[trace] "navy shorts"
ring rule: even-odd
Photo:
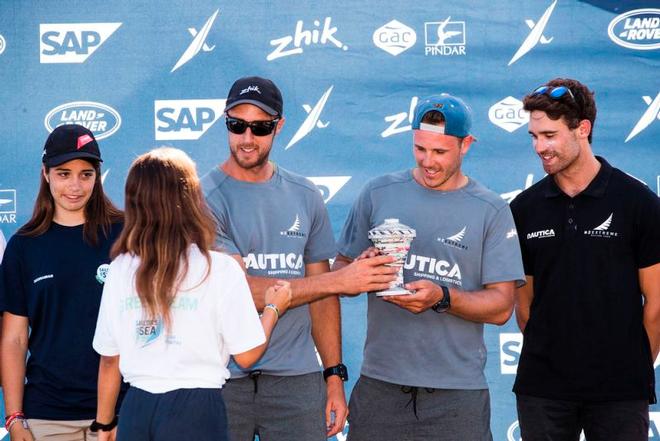
[[[121,406],[117,437],[117,441],[166,441],[199,440],[228,441],[226,410],[222,396],[221,389],[181,389],[159,394],[153,394],[131,386],[126,395]]]

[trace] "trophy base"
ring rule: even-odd
[[[382,297],[387,296],[408,295],[413,294],[412,292],[407,290],[403,288],[389,288],[389,289],[382,291],[377,292],[375,296]]]

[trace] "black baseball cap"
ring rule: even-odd
[[[225,111],[229,110],[237,105],[246,103],[255,105],[270,115],[275,116],[281,116],[283,109],[283,102],[282,95],[279,89],[271,80],[255,76],[245,77],[236,80],[230,89],[226,102]]]
[[[49,167],[54,167],[71,160],[78,159],[90,159],[98,162],[102,162],[99,148],[92,132],[83,126],[75,124],[66,124],[57,127],[53,130],[47,139],[44,148],[42,160],[45,165]]]

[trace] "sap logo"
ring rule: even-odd
[[[396,20],[392,20],[379,28],[374,32],[372,37],[374,45],[388,53],[394,56],[398,55],[412,47],[416,42],[417,37],[415,31],[411,28]]]
[[[303,108],[307,113],[308,115],[304,122],[289,142],[285,148],[287,150],[311,132],[315,127],[324,128],[328,126],[330,122],[322,122],[320,119],[321,113],[332,91],[334,86],[331,86],[321,97],[317,103],[315,104],[313,108],[308,104],[303,104]]]
[[[488,115],[491,122],[501,128],[511,133],[528,123],[529,119],[529,113],[523,110],[523,103],[519,100],[511,96],[509,96],[490,107]]]
[[[465,21],[450,21],[451,17],[449,17],[441,22],[425,22],[425,55],[438,56],[442,56],[465,55],[466,36],[465,25]]]
[[[156,100],[154,104],[155,140],[197,140],[223,115],[226,99],[198,99],[196,100]]]
[[[15,224],[16,222],[17,205],[16,198],[16,189],[7,189],[5,190],[0,190],[0,223],[11,223]]]
[[[40,24],[40,63],[82,63],[93,53],[123,24],[121,23],[73,23],[71,24]]]
[[[528,174],[525,181],[524,188],[522,189],[517,189],[510,192],[508,192],[500,194],[500,195],[507,203],[511,203],[512,200],[516,197],[525,189],[530,188],[533,183],[533,174]]]
[[[6,47],[6,42],[5,38],[1,35],[0,36],[0,55],[5,51]]]
[[[660,9],[647,8],[645,9],[638,9],[629,11],[614,18],[610,23],[608,27],[608,34],[611,40],[616,44],[626,48],[640,50],[652,50],[660,48]]]
[[[520,47],[509,62],[507,66],[510,66],[534,48],[538,43],[545,44],[551,43],[554,37],[546,38],[543,33],[546,27],[558,0],[555,0],[546,10],[536,24],[530,18],[524,21],[531,30],[531,31]]]
[[[311,30],[303,30],[303,20],[297,20],[294,34],[271,40],[269,45],[277,47],[265,58],[269,61],[284,57],[303,53],[303,45],[308,46],[313,44],[324,45],[330,43],[344,51],[348,51],[348,46],[345,45],[334,36],[337,31],[337,27],[331,27],[331,17],[326,17],[321,28],[321,24],[319,20],[314,20],[314,24],[315,28]]]
[[[381,133],[381,137],[385,138],[397,134],[412,130],[411,129],[414,115],[414,110],[419,100],[417,96],[412,97],[408,111],[386,116],[384,117],[384,121],[392,124]],[[408,125],[401,125],[407,121]]]
[[[101,103],[85,101],[71,102],[58,106],[50,111],[46,116],[44,122],[46,129],[51,133],[56,127],[67,124],[77,124],[85,127],[92,131],[97,140],[101,140],[110,137],[120,128],[122,121],[120,114],[110,106]]]
[[[195,57],[200,51],[209,52],[213,50],[215,46],[210,46],[206,43],[206,39],[210,31],[219,12],[219,8],[207,20],[199,32],[194,28],[188,28],[189,33],[194,37],[193,40],[181,56],[170,72],[172,73]]]
[[[500,333],[499,339],[500,341],[500,366],[501,374],[516,374],[518,365],[523,343],[523,335],[520,333]]]
[[[660,93],[658,93],[653,101],[650,96],[643,96],[642,98],[648,107],[647,109],[630,133],[624,142],[627,142],[647,128],[647,127],[657,119],[660,120]]]
[[[320,192],[325,203],[327,204],[339,191],[351,178],[351,176],[331,176],[329,177],[308,177],[317,187]]]

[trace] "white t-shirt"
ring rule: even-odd
[[[177,389],[194,388],[220,388],[230,376],[227,366],[230,354],[242,353],[265,342],[265,336],[243,271],[235,260],[223,253],[211,252],[212,265],[208,278],[200,284],[206,272],[208,262],[194,244],[189,251],[189,271],[173,303],[171,311],[172,323],[170,333],[166,331],[163,320],[147,320],[135,288],[134,278],[140,258],[123,253],[111,263],[105,283],[93,345],[98,354],[109,356],[120,355],[119,367],[124,379],[133,386],[152,393],[162,393]]]

